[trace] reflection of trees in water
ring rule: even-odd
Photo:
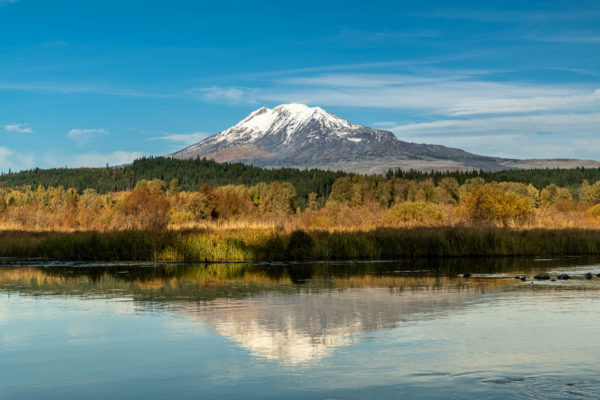
[[[515,283],[509,280],[476,278],[467,281],[456,278],[462,273],[487,274],[506,273],[510,278],[512,273],[532,275],[537,272],[577,264],[581,265],[594,263],[596,258],[583,258],[540,261],[519,258],[455,259],[422,259],[387,262],[296,263],[288,264],[249,264],[237,263],[181,265],[140,265],[92,266],[14,267],[6,266],[0,267],[0,289],[34,294],[38,292],[62,294],[133,295],[135,299],[153,301],[176,300],[191,300],[206,301],[221,297],[230,298],[241,298],[267,292],[295,292],[304,290],[339,289],[355,287],[387,287],[400,290],[413,289],[457,289],[482,290],[498,288]]]
[[[292,364],[309,362],[327,357],[337,348],[359,342],[363,334],[396,327],[404,323],[430,319],[461,312],[471,306],[497,297],[479,296],[480,292],[498,290],[520,284],[509,273],[564,267],[575,263],[572,259],[542,262],[522,259],[468,260],[407,260],[400,262],[297,264],[225,264],[68,267],[0,267],[0,291],[32,295],[103,296],[127,297],[138,303],[140,309],[165,309],[186,316],[186,320],[202,322],[257,357]],[[468,271],[474,273],[507,273],[509,279],[489,278],[460,279],[456,275]],[[595,260],[577,259],[579,265]]]
[[[312,264],[296,264],[294,265],[288,265],[286,268],[289,277],[292,283],[297,284],[304,284],[312,279],[315,272],[315,266]]]

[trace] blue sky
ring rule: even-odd
[[[322,107],[353,122],[393,131],[401,140],[443,144],[482,154],[519,158],[566,157],[600,159],[600,2],[596,1],[338,1],[271,2],[267,1],[94,1],[0,0],[0,171],[38,167],[112,165],[127,162],[139,156],[167,154],[235,124],[256,108],[294,102]]]

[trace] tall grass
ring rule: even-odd
[[[362,259],[390,259],[403,257],[508,256],[600,254],[600,231],[571,229],[551,230],[546,229],[518,230],[507,228],[440,227],[436,228],[418,227],[414,228],[385,228],[366,231],[299,231],[289,232],[273,230],[203,230],[152,232],[140,231],[98,232],[74,232],[68,233],[8,231],[0,232],[0,257],[38,257],[65,260],[183,261],[207,262],[222,261]]]

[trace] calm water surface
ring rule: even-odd
[[[600,274],[600,264],[593,258],[567,258],[563,259],[435,260],[306,264],[226,264],[192,265],[50,263],[40,260],[0,260],[0,399],[143,399],[234,398],[339,399],[418,398],[481,399],[530,398],[535,399],[600,398],[600,278],[584,279],[584,273]],[[567,272],[573,280],[532,282],[534,274],[545,271],[554,276]],[[513,277],[528,276],[525,283]]]

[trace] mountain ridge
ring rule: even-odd
[[[363,173],[383,173],[393,168],[437,171],[482,169],[492,171],[508,169],[523,169],[539,167],[543,165],[562,168],[582,167],[600,167],[600,162],[591,160],[561,159],[522,160],[478,155],[456,148],[433,144],[422,144],[402,141],[391,132],[356,124],[330,113],[319,107],[309,107],[303,104],[292,103],[280,105],[271,109],[264,107],[257,109],[235,125],[227,129],[169,155],[174,158],[206,158],[221,162],[240,162],[267,168],[289,167],[304,169],[314,168]]]

